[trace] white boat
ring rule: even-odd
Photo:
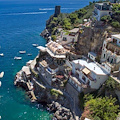
[[[1,52],[0,56],[4,56],[3,52],[2,54]]]
[[[4,76],[4,72],[1,72],[0,74],[0,78],[2,78]]]
[[[29,53],[30,54],[26,54],[29,56],[33,55]]]
[[[37,47],[39,45],[37,44],[31,44],[35,47]]]
[[[15,60],[21,60],[23,58],[21,57],[14,57]]]
[[[26,51],[19,51],[20,54],[22,54],[26,53]]]
[[[2,84],[2,83],[0,80],[0,88]]]

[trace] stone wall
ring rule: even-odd
[[[79,102],[78,95],[79,97],[79,92],[68,82],[66,86],[66,91],[67,89],[68,95],[69,93],[72,98],[74,103],[72,104],[78,104]]]

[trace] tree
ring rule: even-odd
[[[63,21],[63,27],[66,29],[71,29],[71,25],[70,20],[69,18],[65,18]]]
[[[70,14],[69,18],[71,19],[71,22],[73,25],[78,18],[77,14],[75,13],[71,13],[73,14]]]
[[[56,35],[52,35],[51,37],[54,42],[56,39]]]
[[[101,16],[101,21],[103,21],[107,22],[111,20],[111,16],[110,15],[106,15],[102,17]]]
[[[113,27],[118,28],[120,27],[120,23],[117,21],[113,21],[111,24]]]
[[[120,83],[119,85],[113,78],[109,77],[107,81],[105,83],[105,88],[108,90],[113,90],[118,89],[119,91],[120,87]]]
[[[102,120],[115,120],[119,111],[118,109],[119,107],[120,106],[115,104],[117,100],[115,99],[117,98],[108,97],[110,98],[106,97],[101,98],[97,98],[89,97],[92,98],[85,103],[85,107],[86,107],[90,110],[90,114],[89,116],[93,119],[95,119],[95,117],[100,118]]]
[[[80,9],[78,12],[78,18],[80,18],[84,16],[87,12],[87,10],[83,8],[84,9]]]

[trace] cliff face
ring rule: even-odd
[[[85,28],[83,33],[79,35],[78,41],[76,45],[75,44],[75,48],[76,52],[83,55],[88,55],[86,54],[90,51],[93,51],[99,55],[101,54],[101,48],[102,50],[103,40],[104,42],[105,38],[110,37],[111,34],[110,31],[114,31],[113,28],[109,27],[106,28],[102,27],[91,27],[87,28],[87,27]]]

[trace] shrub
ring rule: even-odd
[[[113,21],[111,24],[113,27],[118,28],[120,27],[120,23],[117,21]]]
[[[56,35],[52,35],[51,37],[54,42],[56,39]]]

